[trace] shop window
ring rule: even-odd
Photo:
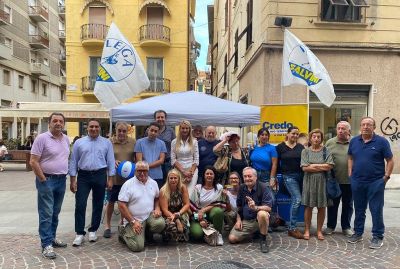
[[[367,0],[322,0],[321,9],[322,7],[321,14],[321,20],[324,21],[349,22],[362,22],[363,18],[363,9],[369,6]]]

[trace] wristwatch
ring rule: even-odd
[[[134,223],[138,220],[134,219],[130,222],[133,224],[136,224]]]
[[[388,181],[390,179],[390,175],[384,175],[384,178],[385,176]]]

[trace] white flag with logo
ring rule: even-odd
[[[100,64],[98,70],[94,91],[95,95],[105,108],[111,108],[118,105],[123,101],[136,95],[141,91],[148,88],[150,83],[139,56],[134,48],[126,38],[122,34],[114,23],[112,23],[109,29],[104,45]]]
[[[336,97],[330,77],[327,71],[323,65],[319,60],[307,46],[287,29],[285,29],[284,38],[283,58],[282,67],[282,86],[288,86],[294,84],[306,85],[310,90],[314,92],[321,102],[330,108]]]

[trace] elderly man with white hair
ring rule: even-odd
[[[250,239],[255,232],[259,231],[261,236],[260,247],[261,252],[265,253],[269,252],[269,246],[267,240],[270,212],[274,202],[274,199],[270,190],[264,183],[257,181],[257,172],[254,168],[246,167],[243,171],[244,184],[240,186],[237,197],[237,210],[238,210],[236,222],[234,227],[229,234],[229,242],[233,244],[238,243],[246,239]]]
[[[154,233],[161,233],[165,227],[165,221],[161,216],[161,212],[159,204],[159,191],[157,182],[148,176],[149,166],[147,162],[139,161],[136,164],[135,176],[123,184],[118,197],[118,203],[120,211],[124,220],[124,225],[119,228],[119,241],[126,244],[129,249],[134,252],[139,252],[144,250],[145,234],[146,233],[148,239],[152,239]]]
[[[352,236],[351,224],[350,223],[353,212],[353,201],[350,180],[348,176],[348,150],[351,137],[350,133],[351,131],[351,125],[346,121],[340,121],[337,125],[336,132],[337,130],[337,136],[332,138],[327,141],[326,146],[331,153],[332,154],[335,165],[333,169],[335,175],[335,179],[338,181],[342,194],[333,200],[333,205],[328,208],[328,216],[327,227],[325,230],[325,234],[332,234],[335,230],[337,222],[338,208],[341,200],[342,202],[341,225],[343,235],[348,237]]]

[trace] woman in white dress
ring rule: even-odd
[[[192,193],[194,187],[197,183],[198,174],[199,156],[198,143],[196,139],[192,136],[192,127],[189,121],[183,120],[179,126],[179,131],[176,138],[171,142],[171,165],[175,168],[182,173],[183,181],[186,185],[188,189],[188,193]]]

